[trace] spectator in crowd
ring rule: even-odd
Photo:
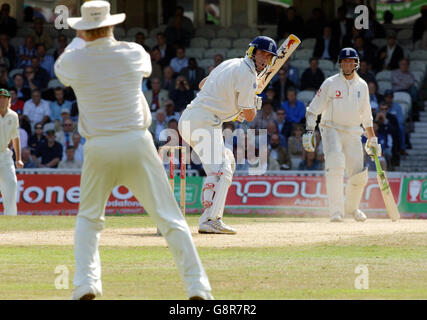
[[[175,73],[180,73],[183,68],[188,67],[188,59],[185,55],[185,48],[183,47],[178,47],[176,50],[176,55],[175,57],[171,59],[170,64]]]
[[[175,104],[173,100],[169,100],[165,102],[166,120],[166,121],[169,125],[169,121],[173,119],[174,119],[178,122],[180,117],[180,113],[176,111]]]
[[[388,112],[389,108],[385,102],[380,102],[379,109],[374,118],[377,122],[379,126],[379,131],[385,134],[390,134],[393,140],[393,143],[391,147],[392,153],[391,166],[398,166],[400,158],[400,136],[398,122],[395,116]]]
[[[385,91],[384,98],[384,102],[387,104],[388,108],[388,113],[393,115],[395,116],[398,123],[399,132],[400,148],[400,154],[403,155],[407,155],[406,148],[405,125],[405,117],[403,113],[401,105],[396,102],[393,101],[394,94],[393,91],[389,89]]]
[[[24,164],[24,169],[30,169],[37,168],[37,166],[32,159],[31,154],[31,149],[28,147],[24,147],[21,152],[21,158]]]
[[[166,29],[165,31],[165,35],[167,40],[167,43],[171,45],[176,48],[177,46],[189,47],[191,38],[192,36],[188,31],[183,28],[183,17],[177,16],[175,16],[175,20],[173,25],[169,25]]]
[[[415,22],[413,26],[413,41],[414,43],[422,39],[423,35],[426,33],[427,29],[427,5],[423,5],[420,9],[421,17],[418,18]]]
[[[24,71],[25,78],[24,82],[24,86],[30,89],[30,92],[35,89],[39,89],[39,88],[35,82],[35,73],[34,69],[31,65],[29,66],[25,66]]]
[[[17,30],[17,23],[16,19],[10,16],[10,5],[7,3],[3,3],[0,10],[0,33],[2,33],[7,34],[10,38],[15,37]]]
[[[369,96],[371,108],[375,114],[377,112],[379,107],[379,103],[383,100],[383,96],[382,95],[378,93],[376,81],[370,81],[366,84],[368,84]]]
[[[69,146],[73,145],[72,137],[74,132],[74,122],[70,119],[66,119],[65,121],[64,119],[62,130],[60,130],[56,132],[56,141],[60,143],[65,149]]]
[[[159,78],[153,78],[151,81],[151,85],[152,89],[145,92],[144,93],[145,97],[152,113],[156,111],[160,108],[164,108],[165,103],[169,98],[169,92],[166,90],[161,88],[161,82]]]
[[[47,70],[40,66],[40,61],[39,57],[36,56],[31,58],[31,64],[33,68],[35,74],[34,75],[34,79],[33,81],[37,88],[42,89],[46,89],[48,85],[50,78],[49,72]]]
[[[145,42],[145,34],[142,32],[137,32],[135,36],[135,43],[136,43],[142,46],[145,50],[145,51],[150,52],[151,50],[151,48],[143,42]]]
[[[303,20],[300,16],[296,15],[296,11],[294,7],[291,6],[286,9],[286,15],[282,16],[278,22],[277,31],[277,39],[286,39],[285,33],[289,33],[294,34],[299,37],[303,39],[305,29]]]
[[[64,108],[68,109],[71,114],[72,103],[69,101],[65,100],[64,93],[64,89],[61,87],[56,87],[54,91],[55,99],[54,101],[50,102],[50,113],[51,111],[50,119],[55,122],[58,121],[60,122],[62,120],[61,115],[62,109]]]
[[[369,42],[373,39],[378,38],[385,38],[386,35],[384,27],[380,24],[376,18],[376,14],[372,8],[368,3],[367,5],[369,17],[368,22],[368,28],[364,29],[363,36],[365,40]]]
[[[31,65],[31,58],[37,55],[36,49],[35,48],[35,44],[34,40],[32,36],[27,36],[25,39],[25,43],[19,47],[18,54],[18,62],[17,67],[19,68],[23,68],[26,66]]]
[[[57,39],[58,45],[57,49],[54,51],[54,55],[53,56],[55,60],[56,61],[59,56],[63,53],[68,44],[68,40],[65,34],[60,34]]]
[[[317,156],[315,151],[313,152],[306,152],[306,150],[303,154],[303,159],[300,163],[298,167],[298,170],[309,171],[316,170],[320,170],[323,168],[322,167],[321,163],[317,160]]]
[[[373,123],[373,128],[375,135],[378,139],[378,143],[381,145],[382,151],[382,156],[378,158],[380,159],[381,167],[385,170],[387,170],[387,167],[391,167],[390,166],[392,155],[391,147],[393,144],[393,139],[390,133],[385,130],[384,131],[384,126],[381,131],[378,124],[375,120]],[[372,160],[368,160],[368,164],[370,161],[372,164]]]
[[[306,69],[303,73],[301,77],[301,84],[300,89],[303,90],[307,90],[316,91],[319,89],[325,78],[323,73],[320,69],[319,67],[319,63],[317,58],[312,57],[309,61],[310,67]]]
[[[280,138],[278,134],[273,134],[270,139],[269,149],[270,153],[270,157],[271,157],[277,161],[278,161],[281,170],[288,170],[292,168],[292,165],[289,153],[288,152],[284,147],[280,146]]]
[[[343,40],[344,36],[351,34],[352,28],[354,24],[353,20],[349,18],[346,17],[346,11],[344,6],[340,6],[337,10],[337,18],[332,21],[332,31],[333,37],[335,37],[338,41],[340,49],[342,46],[343,48]]]
[[[24,128],[19,127],[20,145],[21,151],[23,150],[21,149],[28,146],[28,134]]]
[[[38,44],[36,47],[37,55],[39,59],[40,68],[41,67],[47,71],[49,75],[49,78],[56,78],[56,76],[54,72],[54,64],[55,60],[53,56],[49,55],[47,55],[46,50],[46,48],[44,44]]]
[[[384,22],[383,23],[383,27],[386,32],[395,31],[396,31],[396,24],[393,23],[394,16],[392,12],[390,10],[386,10],[384,13],[383,18]]]
[[[57,168],[60,161],[62,157],[63,149],[62,145],[55,140],[55,132],[53,128],[49,128],[46,132],[46,138],[47,142],[40,144],[36,150],[33,156],[33,160],[39,168]],[[41,160],[38,159],[41,158]]]
[[[305,23],[306,29],[305,27],[305,32],[304,34],[305,38],[314,38],[316,39],[322,37],[322,33],[324,29],[325,23],[326,25],[325,19],[325,15],[321,8],[313,8],[311,17],[307,19]]]
[[[46,138],[43,132],[43,125],[40,121],[38,124],[37,122],[34,128],[34,134],[29,137],[28,144],[33,154],[35,151],[39,146],[41,144],[45,142],[47,142]]]
[[[320,59],[332,60],[334,63],[337,59],[339,51],[340,50],[338,40],[332,36],[332,27],[326,24],[323,28],[323,35],[316,39],[315,47],[312,55]]]
[[[177,111],[180,112],[184,110],[187,106],[194,98],[194,91],[192,90],[191,89],[189,84],[187,80],[183,75],[179,75],[176,79],[175,88],[170,92],[169,97],[174,101],[176,108]]]
[[[280,100],[276,98],[276,93],[273,87],[271,86],[270,86],[266,88],[261,95],[263,99],[267,99],[271,101],[272,102],[274,111],[277,112],[278,108],[279,110],[281,105]]]
[[[75,151],[74,147],[70,145],[71,146],[66,147],[66,157],[59,163],[58,168],[63,169],[79,169],[82,167],[82,163],[79,161],[75,159]]]
[[[23,115],[24,101],[18,98],[18,96],[16,88],[13,87],[9,89],[9,92],[11,96],[11,106],[10,108],[14,111],[18,113],[18,115]]]
[[[49,49],[53,47],[53,41],[49,33],[45,28],[44,30],[44,24],[42,19],[38,18],[34,20],[34,25],[31,34],[36,44],[44,44],[46,49]]]
[[[377,54],[376,62],[374,68],[378,72],[384,69],[389,70],[393,70],[398,68],[398,63],[404,56],[403,50],[401,46],[397,44],[396,40],[396,36],[395,32],[390,32],[387,37],[387,45],[380,48]]]
[[[293,169],[294,168],[298,168],[302,160],[303,152],[304,151],[302,141],[302,135],[304,131],[303,125],[301,124],[294,123],[292,127],[292,134],[288,139],[288,143],[287,143],[289,155],[290,155]]]
[[[272,157],[271,156],[271,150],[270,148],[267,152],[267,171],[279,171],[280,169],[280,165],[278,161]]]
[[[296,99],[296,92],[295,88],[291,87],[290,87],[287,92],[287,100],[282,103],[281,108],[285,110],[286,112],[286,121],[290,123],[301,123],[304,121],[305,117],[305,113],[306,109],[305,104],[301,101]]]
[[[17,55],[16,51],[14,47],[10,45],[9,36],[6,34],[0,34],[0,51],[1,51],[0,55],[9,61],[9,70],[11,70],[15,68],[17,61]]]
[[[33,22],[34,14],[34,8],[32,6],[28,6],[24,8],[24,22]]]
[[[170,93],[175,87],[174,71],[173,70],[170,66],[166,66],[163,71],[163,81],[162,88],[166,90]]]
[[[249,123],[249,127],[253,129],[266,129],[268,124],[268,123],[273,122],[277,119],[276,115],[273,109],[272,103],[268,100],[264,100],[262,104],[261,112],[257,112],[257,113],[253,121]]]
[[[158,148],[158,144],[160,137],[161,132],[167,128],[166,112],[165,109],[161,108],[156,111],[151,124],[149,128],[149,130],[153,136],[155,143]]]
[[[276,120],[273,122],[276,124],[278,131],[279,135],[283,136],[287,141],[292,132],[292,124],[286,120],[286,112],[285,110],[280,108],[276,112]]]
[[[370,43],[365,43],[365,41],[363,37],[359,35],[355,38],[354,47],[353,47],[358,53],[360,60],[366,60],[371,65],[376,62],[375,61],[375,50],[368,44]]]
[[[70,115],[69,115],[71,119],[75,122],[78,122],[78,117],[79,113],[77,101],[76,101],[72,103],[71,111]]]
[[[81,137],[79,133],[78,132],[74,132],[72,138],[73,145],[74,149],[74,158],[78,161],[80,161],[83,165],[84,157],[84,146],[81,142]]]
[[[417,90],[415,86],[415,78],[412,72],[409,71],[409,59],[404,58],[399,61],[399,69],[393,70],[392,73],[392,88],[394,92],[403,91],[409,93],[413,102],[416,102],[418,99],[418,94]]]
[[[50,108],[49,103],[41,98],[41,91],[35,88],[32,92],[32,98],[24,103],[24,110],[23,114],[31,124],[31,126],[33,129],[36,123],[40,122],[44,125],[46,123],[50,121]]]
[[[362,36],[362,31],[354,26],[353,26],[350,33],[344,36],[342,42],[342,47],[354,47],[356,40],[356,39],[358,36]]]
[[[270,140],[272,135],[274,134],[278,134],[279,136],[279,141],[280,145],[286,148],[287,148],[287,140],[284,135],[281,135],[278,131],[278,129],[276,125],[276,121],[272,121],[267,124],[267,144],[270,144]]]
[[[294,83],[289,79],[287,78],[287,74],[285,70],[282,67],[278,72],[278,80],[272,84],[275,91],[275,96],[279,99],[280,103],[283,103],[286,99],[286,94],[287,90],[291,87],[295,87],[295,83]]]
[[[60,121],[56,120],[54,123],[55,128],[55,132],[63,131],[62,130],[62,129],[66,120],[73,120],[73,124],[74,122],[74,121],[71,117],[70,110],[67,108],[62,108],[60,112]]]
[[[188,61],[188,67],[185,67],[181,70],[181,74],[188,80],[190,87],[191,90],[199,90],[198,86],[202,79],[205,78],[205,70],[202,68],[198,67],[196,58],[189,58]]]
[[[159,48],[162,57],[161,61],[161,65],[164,67],[169,65],[170,61],[175,55],[175,49],[170,45],[166,42],[166,37],[164,33],[161,32],[156,35],[157,44],[153,49],[157,48],[158,50]]]
[[[222,54],[218,53],[219,54],[215,54],[213,58],[213,65],[214,69],[216,67],[224,61],[224,58]]]
[[[158,48],[154,48],[150,53],[152,66],[152,72],[149,78],[150,80],[154,78],[158,78],[162,80],[163,78],[163,70],[162,59],[160,51]]]
[[[286,71],[287,78],[294,83],[297,88],[299,88],[299,84],[300,78],[299,72],[297,68],[289,64],[289,59],[283,66],[282,68]],[[278,77],[277,73],[275,77],[273,77],[273,78],[275,82]]]
[[[175,11],[175,15],[169,18],[168,22],[168,26],[172,27],[176,25],[176,20],[181,20],[182,28],[183,29],[192,37],[194,36],[194,29],[193,22],[189,18],[184,16],[184,8],[181,6],[177,6]]]
[[[14,88],[16,88],[17,92],[18,98],[24,101],[24,102],[30,99],[31,97],[31,90],[30,88],[25,86],[25,79],[23,75],[19,73],[14,75],[13,80]],[[31,69],[32,71],[32,67],[30,67]]]
[[[427,50],[427,32],[424,32],[423,36],[421,40],[420,49],[425,50]]]
[[[0,88],[2,88],[9,89],[9,88],[12,84],[9,79],[8,74],[7,68],[6,65],[2,64],[0,64]]]
[[[373,72],[369,70],[369,63],[366,61],[368,60],[361,60],[360,63],[360,67],[358,71],[358,75],[368,83],[371,82],[376,82],[376,80],[375,76]]]

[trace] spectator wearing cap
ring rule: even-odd
[[[187,106],[194,98],[194,91],[192,90],[191,89],[189,84],[187,80],[183,75],[179,75],[176,79],[175,87],[171,90],[169,95],[170,99],[174,101],[176,109],[179,112],[183,111]]]
[[[182,69],[188,67],[188,59],[185,55],[185,48],[183,47],[178,47],[176,50],[176,55],[175,57],[171,59],[170,64],[175,73],[180,73]]]
[[[56,78],[56,76],[54,72],[54,66],[55,60],[53,56],[47,54],[46,48],[44,44],[37,44],[36,49],[39,60],[40,67],[41,67],[47,71],[51,79]]]
[[[57,131],[56,134],[56,141],[60,143],[66,149],[68,146],[73,145],[72,136],[74,132],[74,122],[70,119],[65,119],[63,123],[62,130]]]
[[[46,142],[40,144],[37,148],[33,156],[33,160],[36,164],[38,168],[57,168],[60,161],[62,157],[63,149],[62,145],[55,140],[55,131],[53,127],[49,127],[46,133]]]
[[[396,40],[396,36],[395,32],[389,32],[387,39],[387,44],[381,48],[379,50],[377,54],[376,61],[374,65],[374,69],[378,72],[382,70],[393,70],[399,67],[398,63],[404,56],[403,50],[401,46],[397,44]]]
[[[60,113],[61,119],[60,121],[55,121],[55,132],[58,132],[62,130],[64,122],[69,119],[73,120],[74,123],[74,121],[71,116],[69,111],[67,108],[63,108],[62,110],[61,108],[61,115]]]
[[[17,31],[17,23],[16,19],[10,16],[10,5],[7,3],[3,3],[0,10],[0,33],[8,34],[7,35],[11,38],[15,36]]]
[[[64,93],[64,89],[60,87],[58,87],[54,89],[55,101],[50,102],[50,107],[51,115],[50,117],[51,121],[57,121],[61,122],[62,119],[61,114],[64,108],[68,110],[68,114],[69,113],[71,112],[72,104],[70,101],[65,100]]]
[[[34,153],[36,149],[37,149],[39,145],[47,141],[43,130],[43,124],[39,122],[35,124],[34,129],[34,134],[29,137],[28,141],[28,145],[31,150],[32,153]],[[52,125],[50,122],[47,126]]]
[[[11,70],[15,68],[17,61],[17,56],[15,48],[11,45],[10,46],[9,36],[6,34],[0,34],[0,45],[1,53],[9,62],[9,70]]]
[[[36,56],[37,54],[35,47],[35,43],[33,37],[28,35],[25,39],[25,43],[19,47],[18,54],[18,58],[17,67],[22,68],[31,64],[31,57]]]
[[[394,92],[403,91],[409,93],[413,102],[418,101],[418,94],[417,90],[415,86],[415,78],[412,72],[409,71],[409,59],[404,58],[399,61],[399,69],[393,70],[392,73],[392,88]]]
[[[79,169],[82,167],[82,163],[79,161],[75,159],[75,149],[73,146],[69,146],[65,148],[65,153],[66,155],[64,159],[59,163],[58,168],[63,169]]]
[[[166,120],[166,121],[168,124],[171,119],[175,119],[177,121],[179,121],[180,115],[180,113],[176,111],[176,109],[174,101],[170,99],[171,100],[169,100],[165,102]]]
[[[406,150],[405,123],[405,118],[402,109],[401,105],[398,103],[393,101],[394,94],[392,90],[388,89],[385,92],[384,97],[384,101],[388,107],[388,113],[394,115],[397,121],[398,125],[399,132],[400,148],[400,153],[403,155],[407,155]]]
[[[191,91],[192,90],[199,90],[199,84],[204,77],[205,79],[205,70],[197,65],[197,62],[195,58],[189,58],[188,61],[188,66],[183,68],[180,73],[186,78],[187,78],[190,86]]]
[[[285,110],[286,112],[286,121],[290,123],[303,123],[301,122],[305,119],[305,115],[306,109],[305,105],[303,102],[296,99],[296,92],[295,88],[289,88],[287,92],[287,100],[282,103],[281,108]]]
[[[307,90],[316,91],[319,89],[325,78],[323,73],[320,69],[319,66],[319,62],[317,58],[313,57],[309,59],[309,61],[310,67],[306,69],[303,73],[301,77],[301,82],[300,89],[303,90]]]
[[[31,97],[31,90],[30,88],[25,86],[25,79],[23,75],[19,73],[14,75],[13,80],[14,88],[15,88],[19,99],[23,100],[24,102],[30,99]]]
[[[36,123],[40,122],[44,124],[50,121],[50,114],[51,116],[50,110],[49,103],[41,98],[41,91],[37,89],[32,91],[32,98],[26,102],[25,102],[24,106],[24,110],[23,114],[28,118],[26,119],[31,123],[32,129]]]
[[[161,80],[158,78],[152,78],[151,81],[151,90],[147,90],[144,94],[148,104],[150,107],[151,112],[154,112],[161,108],[164,108],[165,104],[165,103],[169,98],[169,92],[166,90],[161,88]]]

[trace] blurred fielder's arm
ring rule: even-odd
[[[329,83],[326,79],[322,84],[309,105],[306,109],[306,133],[304,133],[302,138],[303,142],[303,146],[306,151],[311,152],[315,151],[316,145],[316,138],[314,134],[314,130],[316,126],[317,117],[327,108],[329,103],[329,99],[328,95]]]

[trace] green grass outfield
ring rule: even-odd
[[[215,299],[427,299],[427,272],[426,233],[404,234],[401,241],[388,242],[369,237],[339,241],[301,245],[265,247],[197,247],[210,281]],[[101,246],[100,250],[102,265],[104,295],[99,299],[186,299],[185,291],[167,246]],[[73,245],[32,245],[0,244],[0,299],[69,299],[72,291],[72,277],[74,269]],[[0,235],[16,231],[73,230],[76,217],[49,217],[21,216],[17,217],[0,217]],[[154,228],[153,222],[146,216],[127,216],[123,217],[106,217],[106,228],[122,229],[139,227],[144,228]],[[236,227],[271,222],[284,225],[301,221],[310,223],[309,219],[236,217],[226,217],[226,222]],[[369,289],[355,289],[355,267],[366,264],[369,272]],[[69,289],[59,290],[55,288],[55,267],[63,265],[69,269]],[[198,218],[190,216],[186,218],[190,226],[196,226]],[[393,234],[381,238],[392,238]]]

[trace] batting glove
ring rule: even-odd
[[[313,152],[315,151],[316,143],[315,136],[313,130],[308,130],[307,132],[303,134],[302,139],[303,146],[306,151],[309,152]]]
[[[380,144],[378,144],[378,139],[377,137],[373,137],[369,139],[368,139],[365,145],[365,150],[372,160],[374,160],[374,150],[377,157],[380,157],[382,154],[382,149]]]
[[[255,96],[254,99],[254,105],[258,111],[259,110],[260,110],[262,106],[262,97],[258,96]]]

